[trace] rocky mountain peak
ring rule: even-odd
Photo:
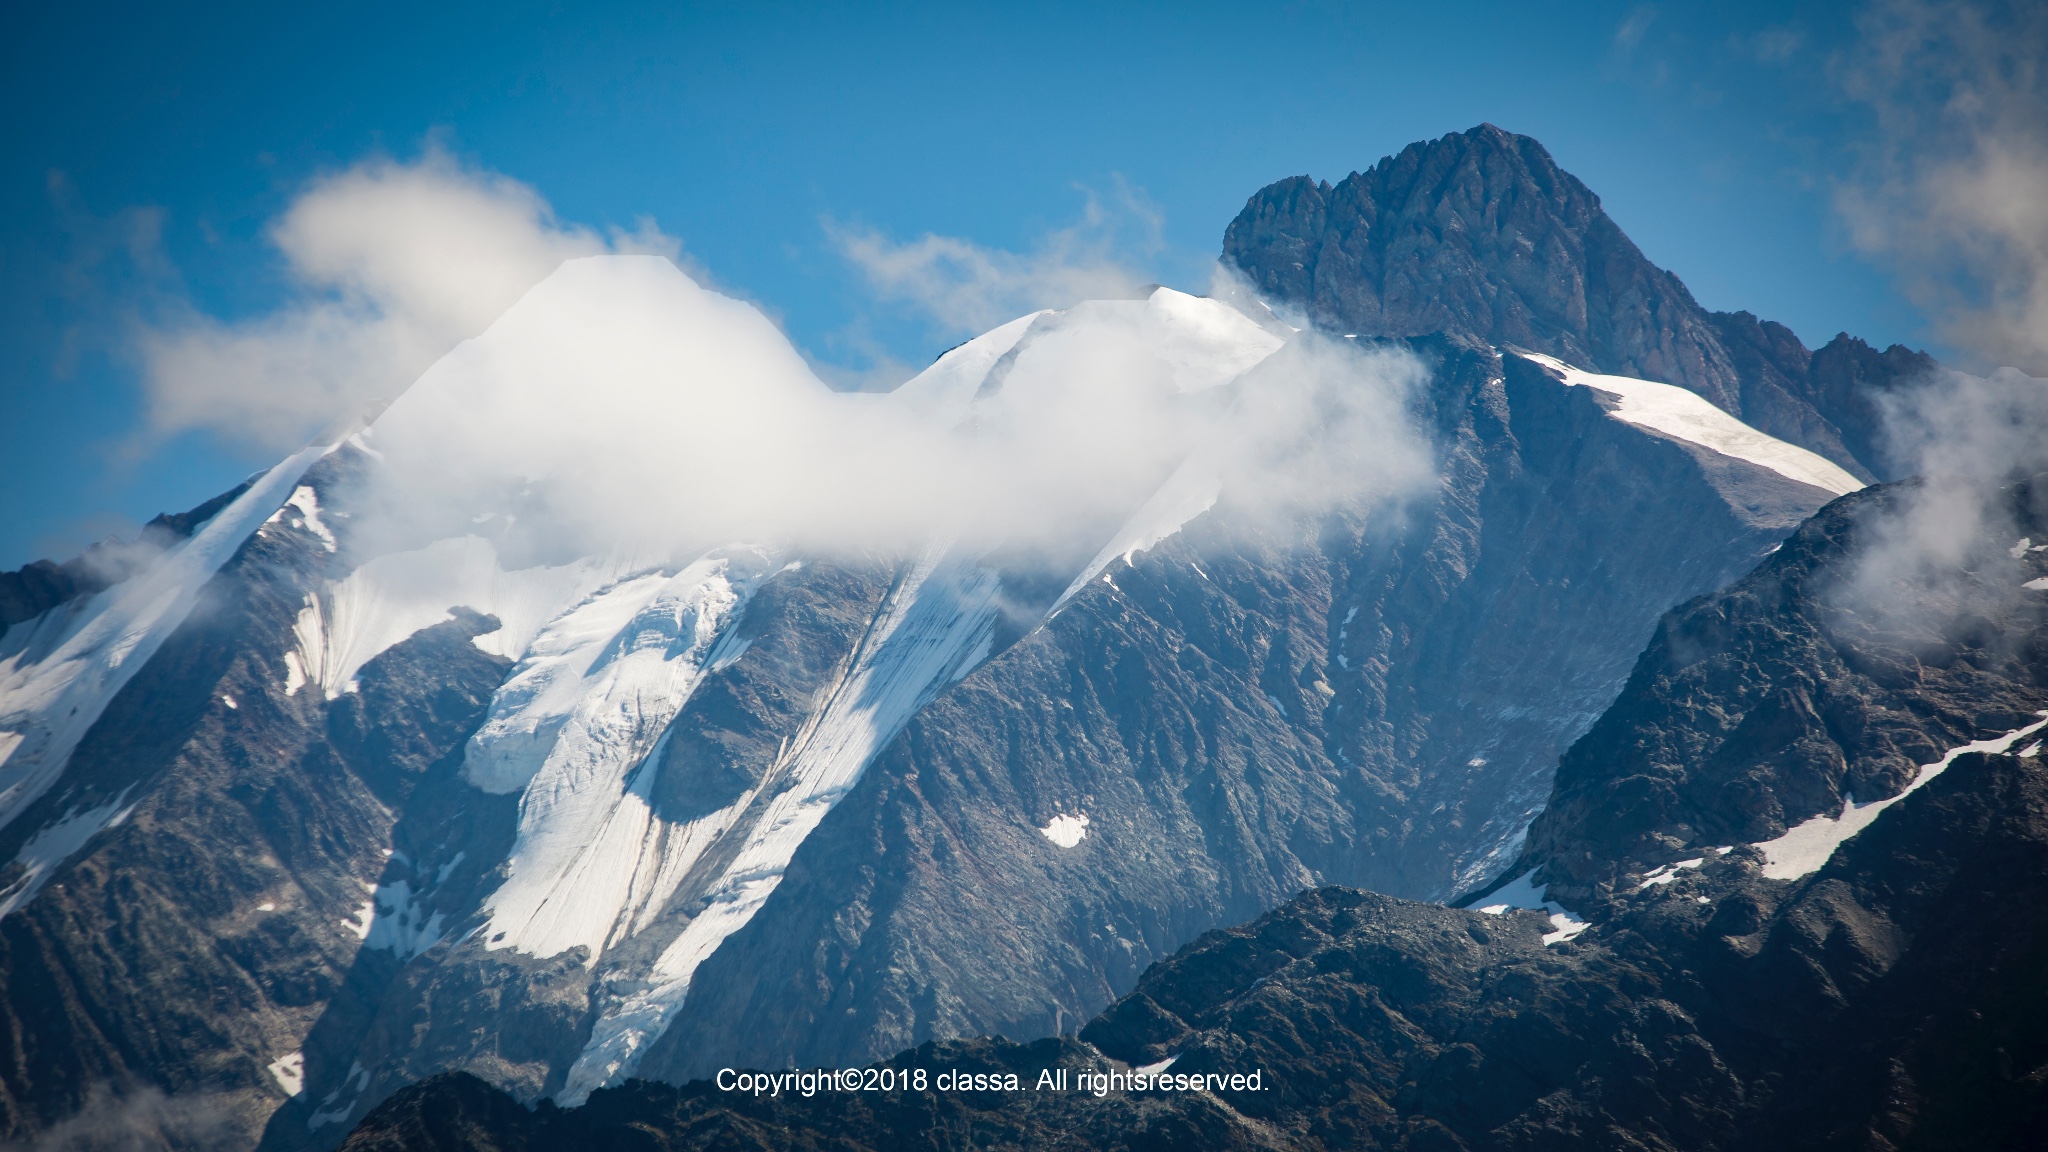
[[[1822,454],[1864,479],[1896,477],[1876,432],[1874,395],[1933,367],[1925,355],[1902,348],[1861,356],[1811,353],[1787,327],[1743,313],[1713,313],[1700,306],[1677,276],[1653,264],[1604,210],[1598,197],[1531,138],[1486,125],[1415,144],[1333,185],[1305,176],[1279,181],[1255,194],[1225,232],[1223,256],[1271,303],[1296,307],[1316,326],[1344,334],[1405,337],[1440,332],[1546,353],[1588,369],[1684,386],[1763,431]]]
[[[1726,363],[1706,348],[1703,312],[1673,275],[1653,266],[1602,210],[1598,197],[1556,163],[1539,142],[1489,125],[1414,144],[1333,186],[1297,178],[1255,195],[1225,233],[1224,252],[1262,290],[1302,305],[1317,323],[1361,334],[1411,336],[1442,331],[1539,350],[1597,370],[1684,384],[1725,407],[1738,403]]]

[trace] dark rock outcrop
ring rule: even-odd
[[[1527,862],[1542,863],[1555,892],[1605,890],[1633,872],[1714,846],[1769,840],[1806,818],[1895,795],[1946,749],[2027,724],[2048,702],[2048,596],[2022,586],[2048,572],[2042,553],[2010,554],[2010,538],[1982,542],[1966,567],[1926,571],[1906,556],[1877,570],[1865,566],[1914,544],[1893,528],[1924,489],[1917,481],[1856,492],[1827,506],[1748,577],[1674,611],[1663,621],[1616,702],[1562,760],[1550,805],[1531,827]],[[2005,488],[1995,501],[2012,536],[2048,537],[2048,476]]]
[[[759,913],[693,971],[681,1010],[645,1051],[641,1074],[683,1080],[722,1065],[866,1061],[941,1037],[1055,1035],[1040,1049],[977,1041],[925,1051],[1002,1068],[1050,1059],[1113,1062],[1067,1034],[1202,932],[1255,917],[1322,884],[1444,899],[1499,874],[1547,794],[1557,760],[1614,699],[1662,613],[1747,571],[1828,496],[1773,472],[1613,418],[1602,398],[1484,340],[1547,348],[1597,367],[1668,377],[1765,412],[1812,443],[1875,444],[1870,427],[1791,407],[1822,362],[1846,412],[1917,363],[1847,342],[1810,356],[1776,326],[1698,313],[1675,280],[1642,262],[1586,193],[1525,141],[1483,132],[1440,174],[1427,147],[1350,191],[1357,212],[1405,187],[1406,207],[1303,265],[1302,301],[1368,312],[1430,371],[1407,413],[1434,453],[1434,484],[1394,504],[1361,500],[1308,524],[1221,503],[1173,537],[1114,561],[1039,626],[1085,557],[988,556],[1007,606],[979,666],[922,707],[804,842]],[[84,1105],[97,1082],[228,1093],[242,1133],[276,1151],[329,1145],[371,1106],[410,1083],[461,1068],[531,1101],[561,1090],[598,1017],[646,971],[602,964],[653,958],[707,907],[699,895],[653,909],[644,932],[539,958],[479,937],[506,874],[521,798],[482,792],[462,778],[462,748],[508,668],[471,642],[494,622],[464,609],[385,652],[336,697],[284,687],[297,624],[353,565],[344,474],[364,461],[345,447],[308,475],[335,543],[291,516],[272,522],[218,576],[203,605],[116,700],[42,804],[0,834],[0,860],[75,807],[135,804],[130,816],[71,851],[37,900],[0,923],[0,978],[15,1055],[0,1060],[0,1134],[24,1138]],[[646,764],[648,810],[676,821],[749,797],[743,817],[770,810],[786,761],[904,577],[903,557],[849,556],[770,574]],[[1282,1146],[1299,1134],[1226,1100],[1070,1101],[1028,1116],[995,1099],[878,1106],[818,1140],[887,1145],[923,1124],[1028,1146],[1075,1130],[1104,1146]],[[1437,961],[1544,975],[1566,954],[1540,947],[1540,917],[1489,918],[1346,894],[1299,906],[1284,933],[1388,959],[1373,981]],[[540,1140],[570,1113],[509,1111],[472,1088],[443,1115],[418,1114],[409,1141]],[[736,1143],[798,1139],[779,1103],[734,1112],[709,1096],[600,1093],[586,1117],[640,1098]],[[1233,254],[1288,250],[1339,225],[1332,188],[1296,182]],[[1400,1009],[1461,1028],[1494,985],[1467,973]],[[1238,1026],[1151,982],[1152,1025],[1194,1034]],[[1444,189],[1443,245],[1419,222],[1424,186]],[[741,850],[732,835],[688,866],[707,876]],[[1087,837],[1060,847],[1040,830],[1083,813]],[[1478,1123],[1439,1109],[1413,1139]],[[1758,925],[1778,907],[1767,886],[1753,894]],[[1244,998],[1201,961],[1203,986]],[[1567,299],[1545,297],[1555,276],[1577,277]],[[1137,1051],[1102,1032],[1118,1060]]]
[[[16,879],[23,842],[64,815],[119,802],[127,814],[80,847],[36,898],[0,922],[0,1032],[11,1038],[0,1058],[0,1133],[25,1138],[111,1093],[204,1093],[221,1120],[220,1140],[249,1147],[284,1093],[268,1065],[301,1047],[301,1038],[347,984],[361,941],[348,924],[386,862],[392,813],[428,766],[459,750],[509,665],[467,643],[497,622],[467,614],[421,632],[364,666],[362,698],[333,711],[316,691],[287,695],[283,662],[306,588],[334,561],[312,532],[279,522],[254,535],[207,586],[198,608],[119,694],[77,749],[61,783],[0,833],[1,882]],[[345,461],[331,457],[306,483],[329,483]]]
[[[1933,360],[1899,346],[1880,354],[1843,334],[1820,352],[1808,352],[1788,329],[1743,313],[1710,313],[1697,303],[1676,276],[1651,264],[1601,208],[1598,196],[1561,169],[1537,141],[1487,125],[1411,146],[1334,185],[1301,175],[1273,184],[1253,196],[1225,233],[1223,259],[1243,272],[1266,300],[1299,309],[1314,323],[1335,333],[1405,337],[1440,332],[1545,352],[1587,369],[1681,385],[1766,432],[1818,452],[1864,478],[1898,478],[1905,463],[1887,458],[1876,415],[1876,395],[1933,369]]]

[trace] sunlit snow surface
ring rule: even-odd
[[[923,705],[985,657],[998,609],[997,574],[935,545],[902,575],[884,602],[846,672],[761,785],[727,811],[745,811],[746,819],[728,834],[741,837],[736,857],[702,893],[708,903],[663,951],[640,988],[607,1004],[559,1097],[564,1103],[580,1103],[591,1091],[632,1074],[644,1050],[680,1008],[696,968],[731,934],[746,924],[775,890],[800,844],[856,782],[870,759]]]
[[[757,787],[718,811],[674,824],[651,807],[665,732],[703,679],[746,651],[735,629],[756,589],[804,558],[739,544],[658,560],[620,555],[507,562],[509,504],[460,486],[410,500],[418,518],[343,576],[309,587],[292,629],[278,692],[331,699],[352,691],[365,664],[461,607],[499,619],[475,646],[516,662],[464,754],[464,779],[484,792],[519,795],[517,837],[471,936],[484,947],[549,957],[580,949],[591,970],[599,1018],[560,1098],[572,1102],[629,1074],[683,1002],[697,967],[769,900],[802,842],[918,710],[989,657],[1001,600],[998,573],[942,534],[902,566],[851,658]],[[305,531],[328,553],[341,549],[318,492],[299,482],[318,449],[284,462],[149,574],[10,636],[0,667],[0,824],[47,786],[106,700],[183,617],[198,587],[267,518]],[[954,349],[892,395],[845,397],[849,415],[886,408],[958,430],[1061,395],[1103,350],[1134,385],[1184,395],[1222,387],[1275,351],[1283,341],[1222,303],[1159,288],[1143,300],[1095,301],[1020,318]],[[562,386],[587,387],[614,369],[639,370],[634,350],[608,345],[620,322],[606,302],[623,291],[644,310],[696,299],[700,291],[665,262],[619,258],[570,262],[489,333],[456,349],[352,443],[379,474],[449,478],[432,470],[446,428],[510,409],[574,412],[622,399],[611,391],[579,396],[563,411]],[[408,877],[391,874],[333,917],[366,947],[418,958],[442,940],[463,910],[435,907],[434,892],[449,870],[422,862]],[[691,369],[774,377],[773,388],[816,384],[792,347],[761,348],[772,327],[743,303],[721,300],[654,351],[702,357]],[[1074,588],[1174,533],[1218,498],[1215,471],[1189,465],[1168,476],[1074,577]],[[123,800],[66,815],[23,849],[29,872],[0,897],[0,913],[24,903],[61,859],[128,811]],[[327,1095],[311,1127],[344,1119],[366,1075],[353,1067],[341,1089]],[[1076,847],[1086,834],[1086,816],[1059,816],[1044,833],[1057,846]],[[303,1087],[303,1063],[283,1057],[270,1070],[287,1092]],[[350,549],[368,547],[362,508],[352,508]],[[617,953],[622,943],[659,925],[651,946]],[[676,428],[676,451],[703,441],[700,428]],[[498,446],[517,473],[526,440]],[[36,725],[75,708],[75,724]]]
[[[581,946],[594,965],[607,946],[660,911],[692,864],[731,819],[730,811],[673,827],[655,818],[648,798],[659,759],[650,754],[705,673],[722,656],[737,656],[738,642],[722,630],[774,568],[759,550],[736,549],[703,558],[673,576],[636,578],[597,596],[545,631],[494,702],[492,714],[470,745],[466,769],[470,779],[491,791],[523,790],[517,841],[508,861],[508,879],[487,901],[486,945],[548,956]]]
[[[1058,814],[1038,832],[1060,848],[1073,848],[1078,846],[1086,836],[1090,821],[1086,813],[1076,815]]]
[[[1680,871],[1701,868],[1705,862],[1704,857],[1680,861],[1659,867],[1644,875],[1639,886],[1645,888],[1669,884],[1677,879]]]
[[[302,1052],[295,1051],[287,1054],[269,1064],[268,1069],[288,1096],[299,1096],[304,1090],[304,1058]]]
[[[1776,839],[1755,845],[1767,856],[1763,874],[1772,879],[1788,880],[1800,878],[1822,868],[1840,844],[1869,825],[1884,811],[1941,774],[1958,756],[1972,752],[2003,754],[2048,725],[2048,718],[2003,735],[1973,742],[1948,751],[1938,762],[1921,766],[1912,782],[1894,797],[1859,805],[1847,798],[1839,816],[1816,816],[1798,825]]]
[[[1543,935],[1544,945],[1554,945],[1571,939],[1591,926],[1588,922],[1564,909],[1559,903],[1547,899],[1547,884],[1537,885],[1533,880],[1536,870],[1532,869],[1484,898],[1488,902],[1475,910],[1490,915],[1500,915],[1512,909],[1538,910],[1548,913],[1554,931]]]
[[[1523,352],[1517,354],[1558,372],[1567,385],[1590,387],[1618,398],[1619,406],[1611,413],[1618,420],[1644,427],[1774,471],[1789,479],[1840,495],[1863,488],[1863,483],[1832,462],[1804,448],[1781,441],[1746,424],[1690,390],[1671,385],[1624,377],[1594,374],[1545,355]]]

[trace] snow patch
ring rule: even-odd
[[[1522,357],[1556,371],[1568,386],[1587,386],[1616,397],[1620,406],[1609,414],[1618,420],[1652,430],[1776,472],[1786,478],[1839,495],[1862,489],[1865,485],[1836,464],[1815,453],[1756,430],[1690,390],[1667,384],[1587,372],[1543,354],[1520,352]]]
[[[360,940],[367,940],[376,920],[376,907],[374,899],[365,901],[357,907],[354,914],[348,919],[339,922],[346,928]]]
[[[35,897],[59,865],[81,849],[97,833],[124,823],[134,806],[125,803],[128,790],[124,789],[120,795],[106,804],[81,812],[74,806],[64,816],[41,829],[24,844],[14,858],[25,871],[0,892],[0,919],[10,915]]]
[[[361,1093],[369,1087],[370,1073],[358,1062],[352,1062],[349,1073],[340,1086],[322,1099],[322,1106],[308,1121],[308,1131],[316,1131],[325,1124],[345,1121],[360,1099]],[[351,1093],[351,1097],[347,1102],[336,1105],[345,1091]]]
[[[1971,752],[2003,754],[2026,737],[2048,726],[2048,718],[2003,735],[1969,743],[1951,750],[1934,763],[1920,766],[1912,783],[1893,797],[1860,805],[1846,797],[1841,815],[1812,817],[1773,840],[1755,845],[1767,856],[1763,874],[1771,879],[1794,880],[1816,871],[1825,865],[1840,844],[1871,824],[1884,811],[1935,778],[1959,756]]]
[[[1677,878],[1679,871],[1700,868],[1704,862],[1704,858],[1694,858],[1659,867],[1644,875],[1638,887],[1646,888],[1670,883]]]
[[[289,1097],[299,1096],[304,1091],[304,1058],[302,1052],[292,1052],[281,1057],[267,1066],[270,1072]]]
[[[1156,1076],[1166,1071],[1177,1061],[1179,1054],[1177,1053],[1159,1062],[1138,1067],[1133,1070],[1136,1074],[1146,1076]]]
[[[221,698],[223,705],[231,710],[235,710],[239,707],[238,703],[232,695],[227,694],[223,694]],[[4,760],[4,757],[0,757],[0,760]]]
[[[424,953],[442,938],[445,918],[442,912],[427,912],[422,898],[425,892],[415,892],[410,882],[402,879],[378,885],[364,907],[368,912],[368,924],[360,927],[355,923],[347,924],[361,939],[363,948],[391,951],[403,962]]]
[[[1074,848],[1085,838],[1090,819],[1084,812],[1076,815],[1057,814],[1045,827],[1039,829],[1040,834],[1057,846],[1064,848]]]
[[[1554,901],[1547,899],[1547,884],[1537,885],[1532,881],[1537,869],[1532,869],[1486,897],[1491,902],[1475,909],[1483,914],[1500,915],[1515,908],[1548,912],[1553,931],[1543,935],[1543,943],[1548,946],[1570,940],[1591,926],[1588,922],[1571,913]]]
[[[2048,577],[2043,577],[2023,583],[2022,587],[2029,590],[2048,590]]]
[[[332,553],[337,551],[338,544],[335,536],[320,518],[317,492],[311,486],[300,485],[277,511],[265,520],[265,524],[274,523],[289,517],[290,526],[310,531],[321,540],[326,551]]]

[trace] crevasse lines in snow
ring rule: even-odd
[[[927,548],[901,575],[872,620],[843,676],[752,796],[766,798],[731,835],[741,838],[731,860],[700,897],[703,907],[662,952],[640,987],[608,1005],[570,1073],[561,1100],[578,1103],[591,1091],[631,1075],[646,1048],[681,1007],[696,969],[726,938],[750,921],[779,885],[798,847],[857,782],[872,757],[929,701],[987,657],[998,610],[999,575],[941,544]]]
[[[627,922],[645,922],[640,913],[659,905],[709,837],[705,828],[673,838],[648,801],[660,738],[732,636],[728,626],[774,567],[759,549],[735,548],[713,552],[665,580],[650,576],[629,581],[570,612],[536,639],[533,653],[509,682],[469,753],[489,752],[492,740],[553,729],[553,738],[526,747],[546,751],[522,791],[518,832],[504,883],[486,901],[485,944],[547,957],[581,946],[594,965]],[[622,626],[608,634],[590,624],[615,617],[621,603],[632,610]],[[471,772],[473,782],[510,783]]]
[[[698,965],[758,912],[779,885],[798,847],[858,780],[868,763],[923,705],[990,656],[1000,580],[947,540],[930,546],[903,571],[875,615],[842,676],[764,780],[746,797],[704,821],[742,813],[671,897],[676,906],[701,905],[633,990],[606,1006],[560,1097],[571,1104],[633,1072],[643,1052],[679,1010]],[[1009,380],[1059,370],[1058,345],[1097,325],[1134,334],[1164,366],[1179,393],[1203,392],[1233,380],[1274,351],[1282,342],[1223,305],[1161,289],[1144,301],[1093,302],[1019,319],[949,352],[897,393],[900,400],[962,425]],[[1212,469],[1190,460],[1169,477],[1077,578],[1078,588],[1115,558],[1149,548],[1215,503],[1218,485]]]

